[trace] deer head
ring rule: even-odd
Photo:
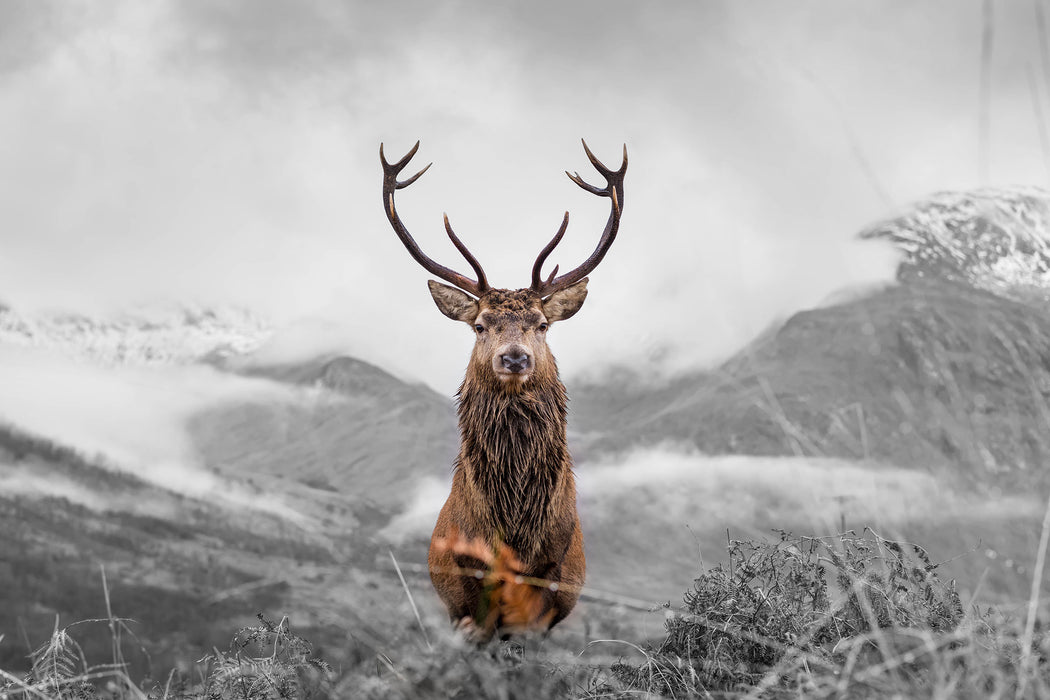
[[[430,165],[406,180],[398,181],[398,176],[419,149],[418,141],[408,153],[394,164],[388,163],[380,145],[380,155],[384,173],[383,195],[385,211],[393,229],[410,254],[424,269],[454,286],[428,281],[430,292],[439,309],[446,317],[469,324],[477,336],[471,362],[472,374],[505,390],[516,391],[538,378],[558,377],[554,359],[546,343],[546,334],[551,324],[570,318],[579,311],[587,295],[587,275],[597,267],[616,237],[623,205],[623,181],[627,166],[627,153],[624,145],[622,165],[616,172],[604,166],[583,142],[583,147],[591,163],[606,180],[606,186],[601,188],[588,184],[577,174],[566,173],[572,181],[592,194],[611,199],[610,216],[596,249],[581,265],[559,277],[557,265],[545,280],[541,274],[544,263],[566,232],[570,215],[566,211],[559,230],[539,254],[532,269],[532,283],[529,288],[515,290],[491,288],[480,264],[453,231],[445,214],[444,225],[448,236],[476,274],[476,281],[439,264],[422,252],[400,219],[394,204],[395,191],[409,186],[424,174]]]

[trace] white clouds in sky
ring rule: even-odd
[[[734,350],[777,317],[819,302],[843,287],[891,278],[893,261],[887,251],[851,240],[862,226],[935,189],[976,186],[980,2],[968,1],[845,3],[572,3],[488,4],[223,2],[13,3],[0,12],[0,108],[0,212],[0,297],[22,308],[110,309],[156,299],[241,304],[271,316],[291,334],[309,325],[334,329],[324,342],[450,392],[459,379],[471,338],[434,311],[420,271],[395,239],[381,211],[378,142],[396,156],[423,138],[418,164],[436,163],[423,179],[398,195],[401,214],[423,248],[444,264],[463,266],[441,230],[443,210],[499,286],[526,285],[533,258],[570,209],[569,233],[550,263],[569,267],[590,254],[608,213],[607,203],[579,190],[560,173],[564,168],[594,179],[576,139],[583,135],[602,159],[615,163],[623,141],[632,153],[621,237],[592,279],[592,295],[578,319],[552,333],[552,343],[568,375],[608,362],[659,361],[679,366],[711,361]],[[1026,73],[1033,72],[1042,101],[1047,97],[1030,6],[999,3],[993,78],[991,176],[996,183],[1045,181]]]

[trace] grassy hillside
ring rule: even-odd
[[[268,557],[323,556],[323,550],[304,538],[294,541],[279,534],[282,524],[262,514],[238,519],[213,504],[187,499],[99,465],[76,453],[4,427],[0,432],[0,477],[18,468],[56,484],[74,484],[79,502],[48,494],[0,496],[0,628],[9,636],[0,649],[0,667],[13,670],[25,669],[29,651],[49,636],[57,623],[94,618],[104,609],[102,575],[103,567],[117,605],[118,614],[138,620],[135,629],[160,664],[189,664],[193,648],[218,643],[236,621],[281,601],[285,586],[280,583],[251,589],[241,596],[214,598],[216,592],[237,588],[260,577],[251,559],[264,551]],[[82,642],[86,652],[96,656],[110,646],[107,634],[89,634]],[[144,672],[147,659],[140,654],[133,658],[136,672]]]
[[[424,387],[409,385],[372,366],[350,358],[331,358],[296,366],[253,368],[249,373],[317,390],[298,403],[241,402],[218,406],[192,419],[188,427],[203,466],[225,492],[191,498],[143,481],[101,456],[85,455],[12,426],[0,428],[0,485],[0,526],[0,636],[0,669],[27,669],[28,653],[51,634],[58,614],[62,622],[99,617],[104,567],[117,615],[138,621],[133,627],[159,668],[189,667],[202,650],[227,641],[229,630],[251,621],[258,612],[291,614],[336,663],[355,658],[365,646],[344,644],[347,625],[363,640],[380,640],[388,617],[409,607],[391,563],[386,543],[376,535],[404,506],[419,475],[441,478],[448,474],[457,445],[452,403]],[[108,647],[106,630],[81,642],[93,653]],[[147,660],[141,655],[134,658],[137,673]]]
[[[389,511],[412,496],[405,483],[422,476],[448,476],[459,445],[455,414],[451,401],[424,386],[407,384],[371,364],[347,357],[336,357],[297,365],[248,368],[248,374],[318,389],[314,404],[238,404],[222,406],[194,417],[189,427],[203,461],[218,472],[260,480],[270,477],[278,481],[271,486],[284,491],[291,482],[340,493],[342,499]]]
[[[655,388],[639,377],[626,375],[614,385],[573,386],[571,419],[584,478],[591,463],[635,464],[653,479],[639,479],[631,490],[604,495],[605,511],[623,513],[628,526],[600,520],[595,529],[607,535],[612,527],[621,538],[592,537],[589,551],[597,562],[645,561],[648,536],[660,522],[678,554],[699,548],[710,560],[719,549],[718,528],[749,537],[775,527],[818,533],[868,524],[894,536],[925,543],[938,558],[955,559],[949,569],[967,591],[979,587],[985,599],[1014,600],[1026,597],[1050,472],[1046,467],[1050,451],[1050,317],[1039,307],[952,282],[917,280],[827,307],[798,313],[713,371],[678,378]],[[697,458],[669,473],[660,470],[682,449],[710,455],[806,456],[820,458],[810,470],[805,460],[770,461],[759,471],[748,463]],[[679,575],[686,563],[669,556],[653,564],[663,575]],[[637,450],[647,444],[659,458],[644,459]]]
[[[710,454],[815,455],[874,460],[921,469],[947,468],[955,478],[998,487],[1030,488],[1047,484],[1046,460],[1050,453],[1050,317],[1040,308],[952,282],[922,281],[893,287],[826,308],[800,312],[712,372],[692,374],[655,389],[645,386],[641,377],[627,378],[620,386],[573,386],[573,423],[588,454],[668,441],[689,444]]]
[[[627,638],[605,637],[567,644],[564,635],[525,638],[475,647],[447,629],[403,614],[389,618],[387,643],[372,656],[349,666],[334,667],[286,617],[276,621],[261,615],[256,623],[234,632],[228,647],[212,649],[191,667],[141,681],[127,671],[123,623],[110,615],[93,623],[109,631],[112,663],[91,665],[78,642],[82,629],[58,628],[32,655],[32,667],[21,677],[0,670],[0,698],[170,698],[174,700],[293,698],[583,698],[881,698],[885,697],[1042,698],[1050,691],[1050,639],[1036,623],[1037,600],[1019,617],[967,604],[923,548],[864,531],[828,537],[798,537],[787,533],[761,541],[731,541],[726,564],[702,569],[680,604],[667,607],[663,633],[649,643],[636,643]],[[399,628],[414,627],[412,636],[397,635]]]

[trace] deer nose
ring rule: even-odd
[[[526,370],[529,366],[530,359],[528,354],[520,350],[512,350],[511,352],[501,355],[501,361],[504,368],[513,373],[520,373]]]

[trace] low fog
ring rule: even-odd
[[[174,491],[197,497],[211,497],[218,494],[236,503],[269,510],[286,511],[277,504],[233,491],[200,462],[187,429],[187,419],[199,412],[230,400],[291,402],[309,400],[304,392],[264,380],[243,378],[202,366],[162,367],[103,367],[33,348],[14,348],[0,345],[0,420],[37,436],[48,438],[75,449],[91,459],[101,457],[105,465]],[[68,492],[80,490],[74,501],[90,507],[123,507],[109,499],[96,498],[79,487],[51,480],[45,484],[26,470],[0,467],[0,488],[70,497]]]
[[[615,458],[578,464],[576,474],[581,519],[591,523],[613,523],[627,527],[634,521],[646,523],[651,532],[659,522],[674,530],[689,528],[705,533],[717,532],[729,523],[753,528],[742,535],[764,537],[767,527],[809,526],[811,532],[838,532],[845,517],[847,528],[868,525],[888,527],[888,534],[906,530],[909,523],[942,524],[962,518],[994,521],[1011,517],[1037,516],[1044,508],[1043,498],[1004,497],[991,500],[977,496],[968,489],[954,490],[932,473],[874,463],[866,464],[830,458],[806,457],[707,456],[685,448],[667,447],[637,449]],[[389,525],[386,534],[395,541],[428,535],[448,493],[449,484],[437,479],[422,479],[407,509]]]
[[[608,214],[608,204],[567,181],[563,169],[595,180],[578,141],[584,136],[600,158],[614,164],[625,142],[631,156],[621,234],[592,279],[591,298],[578,318],[552,332],[552,341],[567,376],[622,363],[665,370],[707,364],[735,350],[774,320],[847,288],[891,280],[894,260],[888,250],[852,239],[859,229],[938,189],[1047,180],[1033,108],[1047,98],[1032,6],[997,3],[987,139],[979,134],[981,5],[977,0],[874,3],[670,2],[656,8],[623,2],[475,6],[226,0],[214,3],[46,2],[22,0],[0,7],[0,175],[6,186],[0,190],[0,299],[26,313],[58,309],[102,314],[144,303],[184,302],[247,307],[279,326],[272,353],[289,360],[329,351],[348,352],[450,394],[458,381],[472,338],[433,309],[422,272],[394,238],[380,206],[379,142],[395,157],[422,139],[417,165],[435,164],[419,182],[397,194],[402,217],[425,250],[444,264],[465,268],[441,230],[444,211],[498,286],[525,286],[533,260],[569,209],[569,233],[549,263],[571,267],[590,254]]]

